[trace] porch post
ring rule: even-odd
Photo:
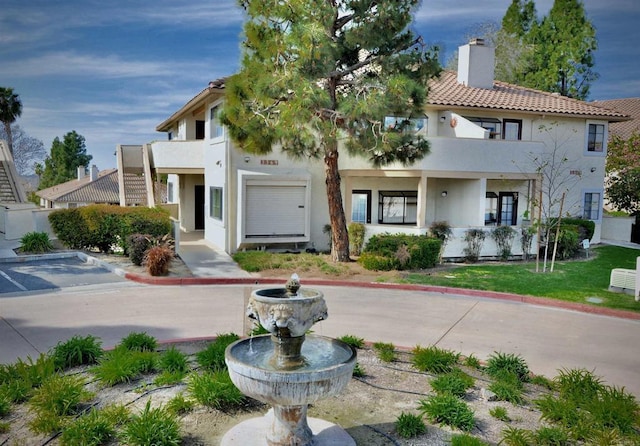
[[[427,176],[423,171],[419,180],[417,196],[417,227],[419,228],[427,226],[426,218],[427,198]]]
[[[487,189],[487,178],[480,178],[479,181],[480,186],[479,189],[479,198],[478,202],[479,206],[478,211],[478,221],[476,224],[479,226],[484,226],[485,218],[486,195]]]

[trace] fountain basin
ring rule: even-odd
[[[224,355],[232,381],[244,394],[264,403],[279,406],[296,406],[307,405],[321,399],[336,395],[342,391],[350,381],[356,361],[356,351],[349,345],[341,341],[325,337],[311,335],[307,336],[301,351],[304,364],[293,370],[279,370],[270,365],[269,360],[273,348],[270,334],[237,341],[228,347]]]

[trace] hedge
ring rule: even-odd
[[[437,265],[442,241],[433,237],[402,234],[384,234],[371,236],[358,262],[368,269],[421,269],[430,268]]]
[[[135,233],[143,233],[158,237],[171,233],[171,220],[168,212],[159,208],[135,207],[124,207],[112,205],[91,205],[72,209],[59,209],[50,213],[48,218],[55,235],[64,245],[72,249],[97,249],[102,252],[110,252],[115,246],[119,246],[126,254],[128,247],[128,236]]]

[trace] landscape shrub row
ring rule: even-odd
[[[422,235],[392,234],[373,235],[367,243],[365,248],[358,261],[365,268],[371,270],[393,270],[422,269],[434,267],[438,262],[442,243],[440,239]]]
[[[72,249],[98,250],[107,253],[118,247],[127,253],[128,249],[129,236],[133,234],[147,234],[154,237],[161,237],[171,232],[171,223],[169,213],[161,208],[133,207],[124,207],[112,205],[90,205],[77,208],[56,210],[50,213],[48,218],[55,235],[64,245]]]

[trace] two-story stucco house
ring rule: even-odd
[[[434,221],[447,221],[454,229],[454,237],[447,245],[445,256],[458,257],[462,254],[464,232],[470,228],[490,228],[496,225],[521,226],[533,211],[532,201],[544,180],[539,168],[555,151],[566,178],[561,184],[570,184],[562,212],[596,221],[596,230],[592,242],[597,243],[600,238],[604,173],[608,123],[628,119],[624,114],[561,96],[493,81],[494,50],[477,40],[460,48],[458,72],[443,72],[439,79],[432,79],[423,118],[416,120],[416,129],[427,137],[432,145],[430,154],[410,167],[396,166],[372,168],[365,159],[351,158],[344,152],[340,158],[343,198],[347,220],[365,223],[367,234],[400,232],[424,234]],[[329,222],[323,165],[321,160],[296,161],[289,159],[277,148],[268,156],[247,155],[238,150],[218,121],[217,114],[224,101],[225,81],[221,79],[213,82],[155,129],[168,135],[167,140],[136,146],[118,146],[119,173],[169,173],[168,201],[178,203],[181,229],[186,231],[203,230],[205,239],[229,252],[265,246],[327,249],[329,240],[324,228]],[[496,250],[488,237],[481,255],[495,256]],[[521,252],[517,241],[513,247],[514,254]]]

